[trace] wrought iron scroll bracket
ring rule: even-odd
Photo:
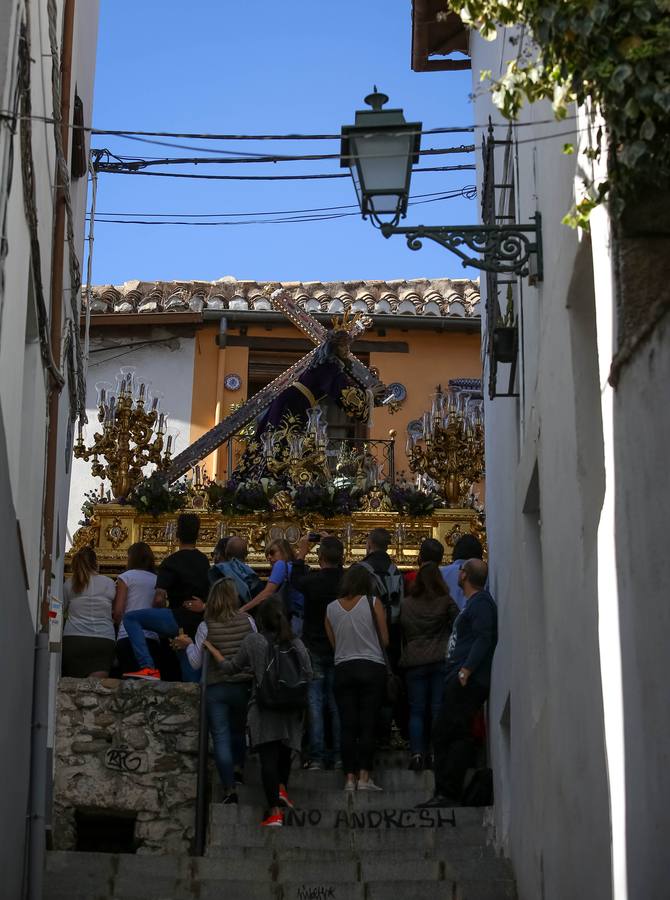
[[[531,277],[536,281],[542,281],[541,213],[537,212],[532,218],[533,224],[398,227],[388,224],[382,225],[380,229],[385,238],[398,234],[405,235],[409,249],[421,250],[423,239],[429,239],[448,249],[461,259],[464,267],[471,266],[484,271],[522,276],[531,275],[531,260],[533,264]],[[472,253],[482,254],[478,256],[469,255]]]

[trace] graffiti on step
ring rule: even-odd
[[[334,900],[335,896],[335,890],[333,886],[319,885],[301,885],[297,891],[297,900]]]
[[[114,771],[125,773],[137,773],[141,771],[147,772],[147,764],[146,755],[130,748],[126,745],[121,745],[107,750],[105,754],[105,763],[106,767]]]
[[[371,829],[397,828],[401,829],[422,828],[439,828],[449,825],[455,828],[456,822],[454,809],[429,808],[421,809],[346,810],[329,811],[325,813],[317,809],[306,810],[302,809],[287,810],[284,815],[284,826],[295,827],[317,826],[323,822],[336,828]],[[328,816],[334,816],[332,823],[327,821]]]

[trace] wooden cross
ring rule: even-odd
[[[166,475],[169,483],[179,478],[255,419],[287,388],[291,385],[310,367],[318,350],[326,341],[328,332],[321,324],[293,300],[286,296],[283,288],[273,292],[270,298],[273,308],[283,313],[299,330],[313,341],[317,346],[236,410],[202,436],[173,459]],[[350,374],[354,381],[365,390],[383,387],[379,379],[350,352]],[[352,341],[361,333],[372,325],[372,320],[367,316],[353,316],[348,330]],[[391,398],[382,396],[382,403]]]

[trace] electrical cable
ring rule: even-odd
[[[199,221],[165,220],[161,221],[138,219],[102,218],[102,214],[96,219],[96,223],[117,224],[150,225],[215,226],[237,226],[273,224],[282,224],[330,221],[347,217],[360,217],[360,212],[357,208],[357,211],[318,215],[301,215],[269,219],[247,219],[243,221]],[[472,200],[476,193],[476,189],[472,186],[467,189],[462,189],[451,194],[407,204],[413,206],[461,197]]]
[[[351,178],[350,173],[334,173],[291,175],[212,175],[193,173],[134,171],[125,171],[113,169],[104,169],[104,174],[126,175],[152,177],[162,177],[198,180],[266,181],[294,181]],[[476,164],[463,164],[454,166],[426,167],[413,169],[413,173],[458,171],[476,171]]]
[[[313,154],[309,155],[266,155],[223,158],[213,157],[196,157],[130,158],[114,155],[119,163],[104,163],[100,161],[95,164],[98,171],[114,171],[121,167],[131,170],[158,165],[217,165],[263,163],[275,163],[299,161],[310,161],[356,159],[390,159],[404,157],[406,154],[378,154],[367,157],[344,157],[337,154]],[[473,153],[476,149],[474,145],[463,145],[456,147],[427,149],[418,152],[418,156],[426,156]]]
[[[174,212],[170,213],[126,212],[105,212],[99,211],[95,214],[100,217],[143,216],[166,218],[177,217],[198,219],[232,217],[242,217],[315,213],[360,209],[356,203],[336,206],[285,210],[245,212],[241,213],[186,213]],[[411,195],[409,200],[410,206],[422,199],[429,198],[447,198],[451,195],[460,195],[471,190],[477,193],[474,185],[467,185],[462,188],[451,191],[442,191]]]
[[[244,141],[249,140],[341,140],[341,134],[307,134],[303,133],[283,134],[233,134],[157,131],[145,131],[130,129],[106,129],[70,124],[69,128],[78,128],[88,133],[105,136],[116,136],[124,138],[140,137],[167,137],[198,140]],[[447,126],[413,132],[402,132],[406,135],[430,135],[456,133],[470,133],[479,129],[486,129],[490,125],[495,128],[507,128],[511,123],[518,127],[533,127],[546,124],[556,124],[557,118],[522,122],[513,122],[509,120],[464,126]],[[53,119],[45,116],[31,115],[31,119],[52,123]],[[0,118],[12,119],[12,112],[4,109],[0,114]],[[564,117],[561,121],[577,119],[579,115],[573,114]]]

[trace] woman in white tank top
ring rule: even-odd
[[[381,790],[370,777],[374,756],[376,718],[383,701],[386,681],[386,669],[384,656],[375,625],[375,619],[384,648],[388,643],[388,634],[385,614],[380,600],[374,596],[372,577],[368,569],[355,564],[345,573],[340,590],[341,597],[327,606],[325,628],[334,650],[335,666],[335,693],[341,720],[341,746],[343,765],[346,776],[345,790]]]

